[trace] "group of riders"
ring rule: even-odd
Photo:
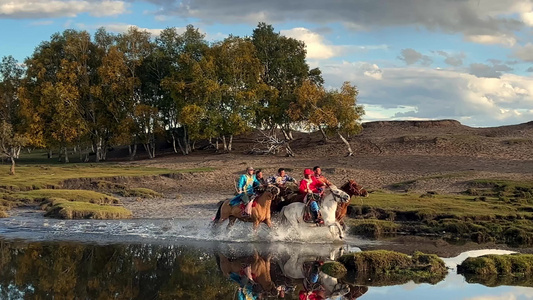
[[[273,185],[285,189],[290,182],[296,185],[296,180],[285,172],[287,171],[283,168],[279,168],[277,174],[266,179],[261,169],[256,170],[252,167],[248,167],[245,174],[240,175],[237,185],[237,194],[232,201],[234,204],[239,199],[244,206],[242,214],[244,218],[251,215],[253,199],[259,195],[268,185]],[[302,201],[309,207],[313,222],[319,224],[323,223],[318,202],[321,198],[325,187],[332,184],[322,173],[320,166],[316,166],[312,169],[305,169],[303,173],[303,177],[297,186],[297,191],[301,196]]]

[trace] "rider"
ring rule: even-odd
[[[319,207],[315,200],[315,198],[319,199],[321,192],[319,189],[323,184],[316,179],[313,175],[315,175],[311,169],[304,169],[304,179],[301,180],[299,187],[299,192],[305,195],[304,202],[310,202],[309,206],[310,206],[311,213],[316,224],[323,224],[323,220],[322,220]]]
[[[283,185],[288,182],[295,182],[295,179],[290,176],[291,175],[286,174],[286,172],[284,168],[279,168],[278,170],[278,174],[273,176],[268,179],[268,181],[270,184],[274,184],[278,186]]]
[[[246,174],[240,176],[237,188],[243,204],[245,204],[245,209],[242,216],[250,216],[252,209],[252,199],[255,194],[254,191],[254,187],[259,186],[260,182],[258,181],[254,172],[254,168],[249,166],[246,170]]]
[[[315,166],[313,169],[314,173],[314,177],[320,182],[324,185],[329,186],[333,184],[322,174],[322,172],[320,166]]]
[[[264,178],[263,173],[261,169],[259,169],[255,171],[255,175],[259,183],[264,187],[268,185],[267,180]]]

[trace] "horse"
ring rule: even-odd
[[[278,196],[274,198],[271,204],[271,212],[274,213],[280,212],[283,207],[291,203],[299,201],[301,202],[304,198],[298,199],[297,197],[293,197],[298,195],[298,185],[293,182],[288,182],[284,184],[278,185],[280,192]]]
[[[250,216],[242,216],[240,205],[231,206],[229,199],[224,201],[220,204],[213,222],[214,226],[219,225],[227,219],[230,219],[227,228],[229,228],[234,225],[235,221],[238,219],[245,222],[253,222],[253,227],[255,231],[263,221],[269,228],[272,226],[271,221],[271,215],[270,208],[272,200],[279,194],[279,188],[272,186],[268,186],[264,193],[254,199],[256,205],[252,207],[252,212]]]
[[[318,285],[325,290],[326,296],[334,299],[340,296],[343,296],[351,292],[348,284],[339,283],[338,279],[328,275],[320,271],[318,273],[318,281],[314,283],[309,282],[309,269],[305,266],[309,267],[309,263],[313,263],[316,262],[317,257],[313,255],[307,255],[304,253],[300,253],[298,251],[291,253],[290,258],[285,263],[279,262],[283,275],[294,280],[302,280],[304,288],[307,290],[314,290],[314,285]],[[333,251],[330,257],[334,256]]]
[[[350,197],[355,196],[368,197],[368,192],[353,180],[350,180],[343,185],[342,185],[340,189],[348,194]],[[348,207],[350,202],[344,203],[339,203],[335,214],[336,219],[343,228],[345,228],[344,217],[346,216]]]
[[[342,203],[349,202],[350,198],[348,194],[333,185],[331,185],[325,188],[321,208],[320,209],[325,226],[328,226],[331,234],[335,237],[332,227],[335,226],[339,229],[339,238],[343,239],[343,232],[342,228],[335,218],[335,214],[337,207],[337,203]],[[306,204],[299,202],[295,202],[283,207],[280,214],[283,221],[288,221],[292,227],[297,227],[299,223],[303,223],[304,213]]]
[[[256,252],[254,252],[253,256],[243,257],[231,260],[222,254],[216,255],[216,260],[219,267],[224,276],[229,278],[232,273],[246,277],[244,269],[248,266],[250,267],[251,274],[253,282],[258,284],[260,287],[260,293],[267,293],[270,295],[277,295],[276,285],[274,283],[271,277],[271,257],[263,258]]]

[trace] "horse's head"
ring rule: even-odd
[[[350,180],[343,185],[341,186],[341,190],[345,191],[347,193],[351,196],[361,196],[366,197],[368,196],[368,192],[360,185],[355,181],[350,179]]]
[[[265,192],[268,192],[272,194],[273,196],[273,198],[279,195],[280,193],[280,188],[276,187],[278,186],[272,185],[268,185],[266,189],[265,188]]]
[[[329,188],[329,189],[331,192],[335,201],[338,202],[342,203],[346,203],[350,201],[350,195],[347,193],[339,189],[334,185],[330,185]]]

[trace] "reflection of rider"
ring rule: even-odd
[[[312,170],[310,169],[304,169],[304,178],[300,183],[299,192],[306,195],[305,201],[309,202],[310,201],[309,205],[313,218],[316,223],[323,223],[320,214],[320,209],[315,199],[319,199],[321,191],[319,189],[323,184],[316,179]]]
[[[241,175],[238,184],[237,188],[241,198],[241,200],[246,206],[243,215],[251,215],[252,207],[252,199],[250,198],[254,196],[254,187],[260,185],[260,183],[257,179],[254,173],[254,169],[251,167],[246,168],[246,174]]]
[[[319,279],[320,266],[324,263],[318,260],[313,262],[308,268],[306,272],[308,276],[304,280],[304,290],[299,291],[299,300],[318,300],[325,299],[325,291],[320,284]]]
[[[251,267],[252,266],[248,265],[242,269],[239,274],[234,272],[230,273],[230,279],[239,284],[240,288],[239,287],[238,300],[249,300],[258,299],[258,297],[253,291],[253,287],[255,283],[252,276]]]

